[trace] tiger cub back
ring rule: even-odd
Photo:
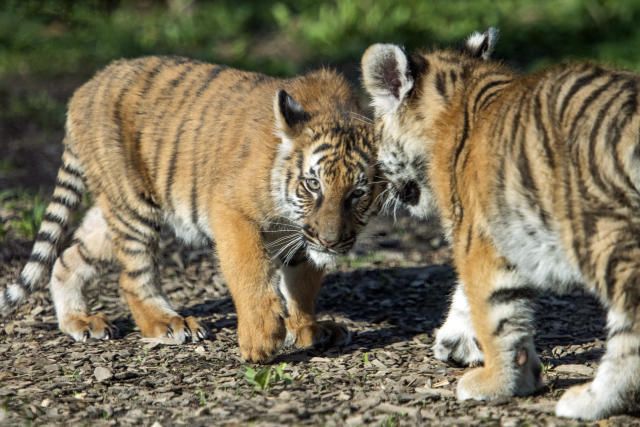
[[[499,63],[488,60],[498,34],[492,29],[471,35],[462,51],[436,50],[409,57],[395,45],[374,45],[365,52],[362,62],[365,86],[374,99],[377,132],[381,135],[379,157],[390,184],[390,194],[421,218],[438,212],[452,242],[459,282],[446,323],[439,331],[434,349],[436,357],[469,363],[484,360],[484,367],[473,369],[460,380],[456,393],[460,399],[490,399],[507,395],[531,393],[540,386],[540,365],[533,342],[532,300],[540,289],[563,291],[579,284],[598,296],[608,311],[609,342],[594,381],[568,390],[557,405],[557,415],[594,420],[636,407],[640,384],[640,126],[639,100],[640,78],[635,74],[586,63],[572,64],[543,70],[532,75],[521,75]]]
[[[69,104],[63,159],[55,190],[32,255],[19,280],[2,293],[1,306],[16,305],[39,283],[54,263],[50,286],[61,330],[78,340],[112,338],[115,332],[111,323],[101,314],[91,314],[81,293],[86,282],[96,275],[99,262],[118,261],[123,267],[119,285],[143,336],[180,342],[205,338],[207,329],[194,318],[179,316],[158,286],[156,258],[159,228],[167,224],[181,240],[191,243],[216,243],[222,270],[238,312],[239,341],[242,356],[251,361],[266,361],[286,342],[300,346],[344,342],[349,335],[341,325],[315,321],[314,302],[325,269],[354,244],[357,234],[373,212],[375,162],[371,124],[360,121],[354,92],[340,75],[326,69],[285,80],[178,57],[148,57],[114,62],[77,90]],[[60,237],[86,185],[95,201],[75,235],[74,243],[58,257]]]

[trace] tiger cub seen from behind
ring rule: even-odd
[[[436,50],[409,57],[396,45],[380,44],[369,47],[362,59],[364,83],[373,100],[380,140],[379,161],[391,185],[389,192],[419,217],[438,211],[452,243],[459,283],[447,320],[437,335],[434,350],[438,358],[468,362],[484,359],[484,366],[471,370],[460,379],[456,392],[459,399],[487,399],[532,393],[540,384],[541,366],[533,344],[532,300],[540,288],[562,292],[579,283],[599,297],[608,312],[609,339],[594,381],[567,389],[555,409],[559,416],[597,419],[638,406],[640,386],[640,78],[634,74],[585,63],[560,66],[523,77],[500,63],[487,61],[496,39],[496,30],[471,35],[462,51]]]
[[[188,242],[216,242],[222,271],[237,310],[239,343],[242,357],[250,361],[267,361],[284,343],[303,347],[344,343],[349,336],[345,328],[331,321],[316,322],[313,305],[326,267],[351,248],[373,210],[375,161],[371,126],[359,119],[357,104],[351,88],[339,74],[324,70],[285,80],[182,58],[148,57],[115,61],[76,91],[69,104],[63,158],[53,194],[29,260],[16,283],[0,294],[0,307],[7,308],[20,302],[45,276],[53,264],[50,286],[61,331],[80,341],[111,338],[115,330],[103,314],[90,313],[82,292],[86,282],[96,275],[98,262],[117,260],[122,266],[119,287],[144,337],[170,338],[180,343],[204,338],[206,330],[195,318],[179,316],[158,286],[158,269],[154,260],[160,227],[165,224],[174,229],[178,238]],[[78,205],[86,184],[95,201],[76,233],[72,244],[58,257],[59,247],[73,208]]]

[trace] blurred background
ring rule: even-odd
[[[592,0],[344,0],[325,2],[314,0],[257,1],[131,0],[0,0],[0,245],[8,232],[27,240],[33,237],[51,190],[59,159],[66,103],[72,92],[97,70],[116,58],[155,54],[182,55],[279,76],[290,76],[321,66],[331,66],[343,72],[359,88],[359,59],[366,47],[375,42],[395,42],[410,50],[433,46],[457,44],[472,31],[492,26],[500,28],[500,39],[494,56],[524,71],[531,71],[546,65],[574,59],[590,59],[633,70],[640,70],[640,0]]]

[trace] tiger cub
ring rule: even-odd
[[[50,286],[60,329],[79,341],[113,338],[115,329],[102,313],[90,313],[82,289],[97,273],[98,263],[116,260],[123,266],[118,285],[144,337],[172,339],[179,343],[204,339],[208,331],[195,318],[179,316],[159,287],[156,255],[160,227],[167,224],[180,239],[189,243],[216,243],[220,264],[238,314],[238,339],[242,357],[249,361],[266,362],[284,343],[303,347],[344,343],[349,336],[345,328],[335,322],[314,320],[314,303],[325,269],[352,247],[360,230],[373,212],[376,193],[373,127],[359,119],[356,97],[342,76],[328,69],[285,80],[177,57],[148,57],[115,61],[76,91],[69,104],[62,160],[52,200],[48,206],[30,258],[18,281],[0,293],[0,309],[16,305],[45,278],[53,264]],[[95,201],[76,233],[72,244],[58,256],[64,230],[86,187]]]
[[[640,394],[640,80],[636,74],[584,63],[561,66],[522,76],[502,64],[488,61],[498,33],[493,29],[470,35],[462,51],[436,50],[409,57],[395,44],[375,44],[362,57],[364,85],[372,97],[380,140],[379,160],[390,184],[389,196],[399,200],[420,218],[439,212],[452,245],[459,282],[447,320],[438,333],[434,350],[437,358],[470,362],[484,359],[484,366],[465,373],[457,387],[458,399],[493,399],[502,396],[530,394],[539,387],[541,366],[533,342],[532,300],[540,289],[564,292],[577,284],[597,295],[607,310],[609,335],[606,351],[593,382],[569,388],[555,408],[559,416],[596,419],[635,408]]]

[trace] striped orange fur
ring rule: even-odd
[[[402,203],[420,218],[439,213],[452,245],[459,282],[448,317],[436,338],[435,355],[442,360],[452,359],[466,363],[484,360],[484,366],[470,371],[458,383],[457,394],[460,399],[487,399],[532,393],[540,384],[540,363],[533,343],[532,300],[540,288],[562,292],[578,285],[598,296],[608,313],[609,338],[606,351],[593,382],[569,389],[557,405],[557,415],[594,420],[637,407],[640,390],[640,79],[636,74],[587,63],[577,63],[547,69],[524,76],[499,63],[488,60],[498,33],[493,29],[471,35],[461,51],[435,49],[409,57],[395,45],[374,45],[365,52],[362,62],[365,87],[372,96],[380,142],[379,161],[389,183],[390,204]]]
[[[315,321],[314,302],[325,268],[352,246],[358,233],[371,215],[376,191],[372,126],[361,119],[352,89],[338,73],[324,70],[285,80],[178,57],[148,57],[114,62],[76,91],[69,104],[63,158],[54,193],[31,256],[18,282],[0,294],[0,309],[19,303],[54,267],[50,285],[61,330],[78,340],[111,338],[115,330],[102,314],[90,314],[82,293],[83,286],[96,274],[98,263],[116,260],[122,265],[120,288],[144,337],[171,338],[179,342],[204,338],[207,330],[193,318],[183,318],[172,307],[158,286],[155,256],[160,227],[166,225],[187,243],[216,244],[222,269],[238,313],[238,336],[242,357],[252,361],[267,361],[286,341],[303,347],[321,343],[341,343],[348,337],[345,329],[336,323]],[[61,237],[86,185],[95,201],[75,235],[74,243],[58,256]]]

